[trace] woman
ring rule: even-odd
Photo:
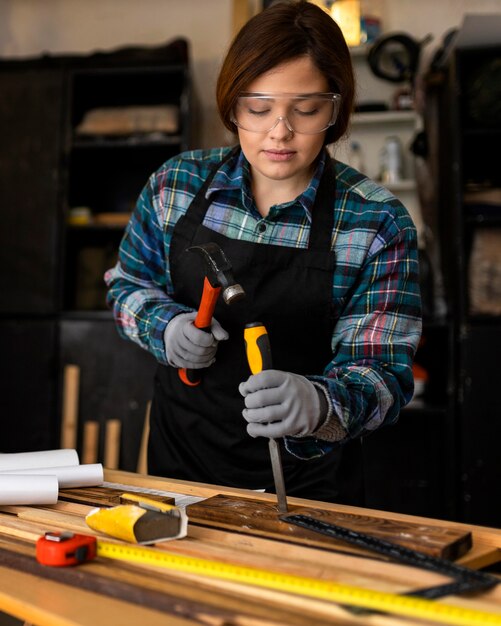
[[[348,49],[338,25],[323,11],[309,2],[275,4],[250,20],[237,35],[223,63],[217,86],[217,102],[224,125],[238,135],[237,147],[187,152],[166,162],[151,178],[143,191],[121,245],[118,265],[105,275],[120,334],[153,352],[159,363],[152,405],[148,461],[151,474],[224,485],[274,491],[266,438],[280,438],[287,494],[359,505],[363,504],[361,437],[384,424],[392,424],[413,394],[412,361],[420,334],[420,308],[415,229],[405,208],[388,192],[342,163],[331,161],[324,146],[340,139],[346,133],[354,97],[354,78]],[[230,307],[219,301],[209,333],[193,325],[201,294],[204,265],[187,247],[211,241],[221,246],[247,296]],[[242,337],[245,324],[260,320],[269,332],[274,369],[250,376]],[[201,383],[194,387],[182,383],[177,368],[204,369]]]

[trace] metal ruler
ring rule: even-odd
[[[326,522],[307,515],[297,514],[290,515],[281,516],[281,520],[330,537],[334,539],[343,541],[390,558],[394,561],[443,575],[454,579],[454,582],[409,592],[409,595],[430,599],[434,599],[449,595],[456,595],[488,590],[501,582],[494,576],[465,567],[440,558],[429,555],[373,536],[331,523]]]
[[[245,566],[169,553],[163,550],[130,545],[118,544],[97,540],[97,556],[102,557],[164,568],[168,570],[193,574],[215,579],[224,580],[308,597],[331,602],[374,610],[407,617],[456,626],[501,626],[501,613],[494,613],[439,603],[426,599],[371,590],[317,579],[293,575]]]

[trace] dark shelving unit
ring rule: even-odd
[[[464,522],[496,526],[501,525],[501,514],[495,500],[501,480],[498,446],[501,435],[501,409],[498,356],[501,350],[501,315],[495,312],[477,312],[472,305],[471,288],[479,286],[479,278],[484,278],[482,267],[472,266],[474,242],[481,229],[501,231],[501,203],[471,202],[472,192],[501,190],[501,171],[499,167],[499,142],[501,138],[501,120],[499,104],[499,82],[495,79],[496,69],[501,63],[501,15],[467,15],[457,34],[441,72],[442,76],[435,86],[439,125],[439,170],[438,175],[444,258],[444,276],[452,315],[453,343],[456,356],[453,363],[454,397],[454,443],[456,447],[456,473],[455,480],[456,518]]]
[[[120,419],[122,423],[120,468],[134,470],[156,363],[149,353],[120,337],[105,302],[104,271],[114,265],[125,225],[139,194],[151,173],[170,157],[192,147],[194,120],[188,43],[182,38],[157,47],[133,47],[87,55],[49,56],[18,60],[0,60],[0,134],[3,138],[0,159],[0,205],[4,226],[0,231],[0,256],[3,288],[0,303],[0,334],[4,356],[0,381],[0,411],[6,417],[7,431],[0,445],[0,452],[26,451],[59,447],[65,365],[78,365],[80,370],[78,446],[81,452],[83,423],[97,419],[104,434],[106,420]],[[97,110],[108,114],[111,107],[119,113],[132,107],[155,112],[159,128],[132,127],[132,131],[81,133],[81,123]],[[74,220],[74,209],[85,207],[85,220]],[[103,440],[101,436],[99,461],[103,461]],[[163,112],[170,112],[168,128]]]

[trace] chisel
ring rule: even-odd
[[[255,323],[247,324],[244,331],[244,336],[248,361],[252,374],[256,374],[264,370],[272,368],[271,348],[267,331],[264,325],[260,321]],[[269,442],[269,449],[279,513],[282,514],[288,512],[285,484],[281,459],[280,449],[276,439],[270,437]]]

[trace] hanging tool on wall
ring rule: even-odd
[[[248,362],[253,375],[267,369],[271,369],[272,365],[271,349],[268,334],[264,325],[260,322],[256,322],[245,325],[244,337]],[[269,449],[278,504],[278,510],[281,515],[288,512],[285,484],[281,459],[280,449],[276,439],[269,438]]]
[[[420,42],[402,31],[381,36],[371,45],[368,55],[368,63],[375,76],[393,83],[409,82],[413,85],[419,66],[420,55],[424,46],[432,40],[430,33]]]
[[[196,327],[209,332],[214,311],[217,301],[221,292],[225,303],[229,305],[243,298],[245,293],[242,287],[235,281],[231,264],[220,246],[212,242],[193,246],[186,250],[200,254],[205,264],[205,273],[202,296],[194,323]],[[197,386],[200,382],[201,378],[199,370],[190,370],[182,368],[179,372],[179,376],[184,383],[190,386]]]

